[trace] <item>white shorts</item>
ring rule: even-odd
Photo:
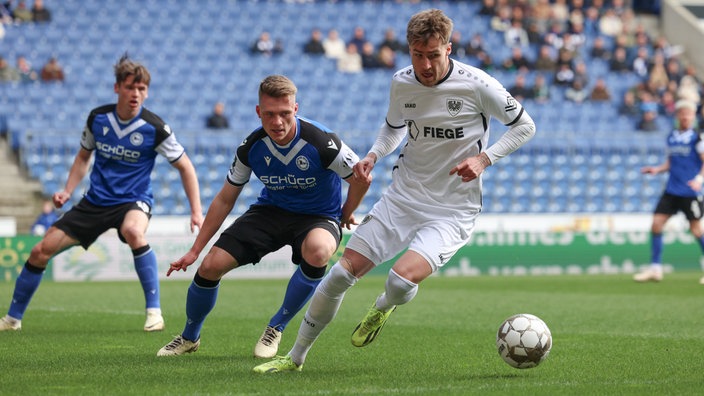
[[[447,217],[441,217],[436,213],[430,215],[423,211],[416,210],[391,199],[385,194],[374,206],[370,212],[362,221],[345,246],[357,252],[370,259],[376,266],[393,258],[407,248],[416,252],[425,258],[431,266],[434,272],[448,262],[458,250],[469,242],[479,212],[471,213],[460,220],[453,212]]]

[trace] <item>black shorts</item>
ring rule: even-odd
[[[292,247],[292,262],[298,265],[302,261],[301,246],[309,231],[315,228],[323,228],[331,233],[339,246],[342,231],[338,222],[328,217],[304,214],[293,213],[274,206],[262,205],[252,205],[243,215],[238,218],[226,229],[222,233],[214,245],[226,251],[237,260],[238,265],[256,264],[267,254],[278,250],[287,244]]]
[[[128,211],[133,210],[138,210],[142,211],[151,219],[151,209],[147,203],[141,201],[111,206],[97,206],[92,204],[84,198],[78,203],[60,217],[53,225],[65,233],[72,238],[77,239],[82,247],[86,249],[102,234],[110,228],[116,228],[121,241],[126,242],[119,229]]]
[[[654,213],[661,214],[673,215],[680,211],[683,212],[688,220],[700,220],[704,212],[704,205],[702,201],[702,197],[683,197],[665,193],[661,196]]]

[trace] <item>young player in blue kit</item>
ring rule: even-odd
[[[75,158],[63,190],[52,195],[54,206],[61,208],[69,199],[90,168],[91,156],[95,151],[95,158],[90,177],[90,186],[84,197],[50,227],[41,241],[32,249],[29,257],[17,279],[8,314],[0,320],[0,330],[20,330],[23,317],[31,298],[39,286],[44,271],[52,257],[68,248],[79,244],[86,249],[102,234],[110,228],[117,228],[120,239],[132,248],[135,268],[146,298],[146,314],[145,331],[157,331],[165,329],[161,312],[158,274],[156,256],[145,238],[153,204],[150,178],[157,154],[163,155],[179,172],[191,209],[190,229],[201,226],[203,219],[198,182],[193,165],[168,126],[156,115],[142,106],[148,95],[150,75],[146,67],[131,60],[125,54],[114,67],[115,78],[114,91],[118,96],[117,103],[99,107],[91,111],[81,137],[81,147]]]
[[[702,187],[704,183],[704,141],[699,133],[694,130],[694,124],[696,117],[696,103],[685,100],[681,100],[676,103],[676,117],[678,125],[668,136],[667,140],[668,156],[663,164],[656,166],[646,166],[640,171],[645,174],[658,174],[664,172],[669,172],[668,180],[664,191],[654,211],[651,229],[651,264],[644,270],[634,275],[634,280],[638,282],[659,281],[663,279],[662,253],[664,248],[663,233],[665,225],[672,216],[681,211],[689,222],[690,231],[697,241],[703,253],[704,251],[704,233],[701,227],[701,220],[704,215],[704,205],[702,197]],[[704,285],[704,276],[699,282]]]
[[[292,247],[292,260],[298,267],[289,281],[282,306],[269,322],[254,349],[254,356],[264,358],[275,356],[285,326],[307,302],[325,273],[328,262],[337,249],[341,238],[341,228],[356,224],[353,215],[369,186],[368,180],[360,181],[352,177],[352,168],[358,161],[358,156],[334,134],[316,122],[297,116],[296,85],[285,76],[273,75],[264,79],[259,85],[259,103],[255,108],[262,125],[248,136],[238,148],[222,188],[209,207],[203,226],[191,248],[183,257],[172,263],[167,275],[174,271],[184,270],[196,261],[202,251],[230,213],[244,186],[253,172],[264,185],[256,202],[221,234],[200,265],[188,290],[186,306],[187,321],[182,333],[158,351],[157,356],[179,355],[196,351],[200,344],[200,332],[206,317],[215,306],[220,280],[230,270],[249,263],[256,264],[265,255],[287,245]],[[346,200],[342,204],[341,179],[349,183]]]

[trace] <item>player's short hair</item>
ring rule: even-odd
[[[297,92],[297,87],[290,79],[282,75],[270,75],[261,81],[259,88],[259,100],[264,95],[276,98],[279,98],[289,96],[295,96]]]
[[[676,110],[685,109],[689,109],[696,112],[697,106],[694,102],[685,99],[681,99],[676,102],[675,107]]]
[[[125,81],[130,75],[134,76],[133,81],[137,83],[143,83],[149,86],[151,78],[150,74],[147,68],[141,64],[130,59],[127,53],[125,53],[114,66],[115,82],[119,84]]]
[[[450,42],[450,38],[453,30],[453,21],[439,9],[429,9],[417,13],[412,16],[408,23],[406,36],[409,47],[417,43],[421,43],[426,44],[431,37],[439,39],[442,44],[446,44]]]

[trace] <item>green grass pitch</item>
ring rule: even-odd
[[[156,358],[157,350],[183,329],[187,281],[162,281],[162,305],[168,329],[160,333],[143,333],[143,296],[137,282],[42,283],[25,316],[22,331],[0,333],[0,394],[51,395],[229,395],[252,394],[319,395],[670,395],[701,394],[704,384],[704,287],[698,284],[699,273],[683,272],[669,275],[659,284],[634,284],[627,275],[576,276],[433,278],[424,281],[414,301],[397,309],[376,341],[365,348],[353,348],[348,336],[383,287],[384,277],[373,276],[362,279],[347,295],[339,314],[314,346],[302,372],[261,375],[250,372],[260,361],[252,358],[252,347],[281,301],[287,280],[227,280],[222,283],[217,304],[204,326],[200,351],[190,355]],[[540,316],[552,330],[554,344],[549,358],[535,369],[517,370],[504,363],[495,351],[495,332],[506,317],[522,311]],[[301,312],[285,331],[280,353],[286,353],[293,343],[300,322]],[[12,294],[12,283],[0,287],[0,309],[4,314]]]

